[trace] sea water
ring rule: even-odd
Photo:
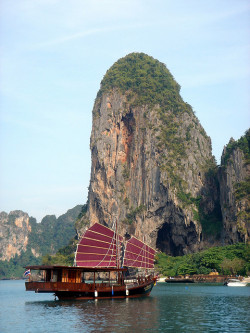
[[[97,300],[73,301],[55,301],[52,294],[37,294],[33,292],[26,292],[23,279],[18,281],[0,281],[0,333],[39,332],[68,332],[72,333],[99,332],[197,332],[231,332],[250,332],[250,287],[229,287],[221,285],[191,284],[182,284],[174,285],[159,282],[154,288],[150,296],[141,298],[131,299]]]

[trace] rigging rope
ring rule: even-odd
[[[108,249],[104,257],[103,258],[95,267],[97,267],[103,262],[107,255],[107,254],[109,251],[111,247],[112,244],[113,246],[113,241],[115,246],[116,245],[117,247],[117,244],[115,244],[115,231],[113,234],[112,240]],[[112,249],[112,255],[110,255],[110,259],[109,262],[108,267],[110,266],[111,260],[114,255],[114,253],[113,255],[114,249]],[[116,257],[116,254],[115,255]]]

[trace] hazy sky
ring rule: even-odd
[[[115,61],[131,52],[143,52],[154,57],[165,64],[181,86],[181,94],[184,100],[192,106],[205,130],[212,140],[213,152],[219,164],[223,147],[232,136],[236,139],[242,136],[249,126],[250,101],[249,97],[250,75],[249,49],[250,35],[250,0],[54,0],[1,0],[0,5],[1,20],[0,35],[1,49],[0,68],[0,101],[1,105],[0,128],[0,211],[23,210],[39,220],[47,214],[61,215],[77,204],[85,204],[87,197],[91,166],[89,144],[91,129],[91,115],[94,101],[102,79],[108,69]]]

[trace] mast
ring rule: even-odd
[[[117,229],[117,218],[116,220],[116,266],[119,270],[120,267],[119,258],[119,239]]]
[[[121,283],[121,276],[119,271],[120,267],[120,250],[119,246],[120,247],[118,234],[117,229],[118,229],[117,222],[117,218],[116,220],[116,266],[118,270],[117,273],[117,280],[118,284]]]
[[[77,246],[76,250],[74,254],[74,262],[73,266],[77,266],[76,260],[76,256],[78,251],[78,243]]]
[[[148,269],[147,271],[148,264],[147,259],[147,253],[146,249],[145,236],[143,236],[144,248],[143,246],[144,250],[144,262],[145,272],[146,276],[147,274]]]

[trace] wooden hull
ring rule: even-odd
[[[28,291],[34,291],[38,293],[53,293],[57,296],[59,300],[72,300],[95,299],[122,298],[129,298],[145,296],[149,295],[155,283],[155,279],[151,279],[150,281],[146,281],[142,284],[124,285],[114,285],[113,287],[108,284],[102,283],[98,284],[88,283],[50,282],[25,282],[27,292]]]

